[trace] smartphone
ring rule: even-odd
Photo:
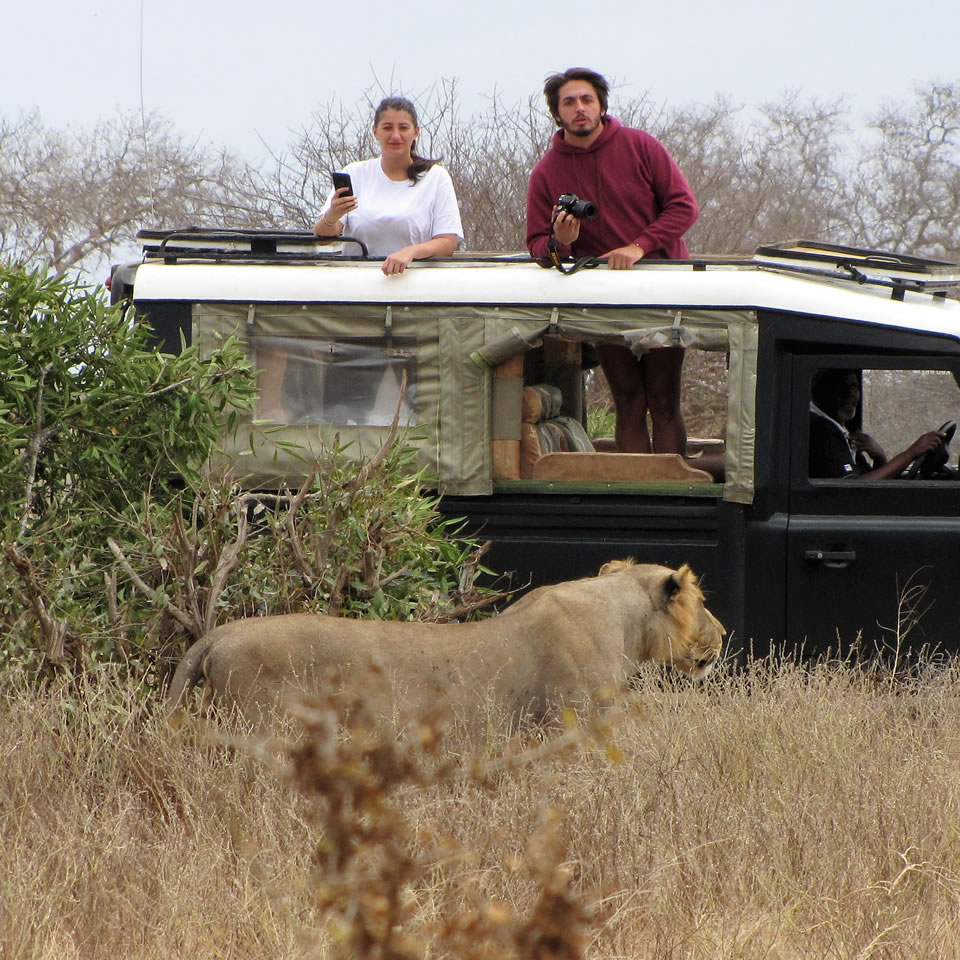
[[[348,187],[347,192],[341,196],[353,196],[351,176],[347,173],[343,172],[332,172],[332,178],[335,191],[343,187]]]

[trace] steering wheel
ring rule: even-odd
[[[909,468],[905,475],[906,479],[935,479],[946,464],[949,458],[948,446],[956,431],[957,425],[955,421],[947,421],[936,431],[944,435],[937,447],[919,456]]]

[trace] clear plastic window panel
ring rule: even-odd
[[[262,417],[291,425],[326,424],[349,426],[390,426],[399,407],[399,424],[406,427],[415,421],[417,382],[414,342],[403,343],[395,339],[329,340],[259,336],[251,338],[252,353],[260,373],[261,406],[258,412]]]

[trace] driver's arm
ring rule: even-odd
[[[870,471],[860,475],[859,480],[879,480],[899,477],[902,472],[916,459],[923,454],[936,449],[945,435],[938,431],[931,431],[922,435],[907,449],[897,454],[885,463]]]

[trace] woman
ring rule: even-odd
[[[352,163],[342,169],[351,176],[352,188],[336,188],[327,199],[326,208],[314,228],[316,236],[332,238],[344,234],[362,241],[371,256],[385,258],[381,269],[386,276],[401,275],[412,260],[452,255],[463,237],[460,214],[450,175],[437,161],[420,157],[414,152],[419,131],[415,106],[406,98],[390,97],[379,103],[374,116],[373,133],[381,148],[381,157]],[[281,397],[287,358],[285,350],[276,346],[261,349],[259,356],[261,394],[258,415],[260,419],[289,422]]]
[[[380,146],[381,157],[349,164],[343,170],[352,177],[352,196],[346,186],[333,191],[313,231],[320,237],[334,237],[344,234],[362,241],[372,256],[384,257],[383,272],[389,276],[401,274],[412,260],[452,255],[463,236],[460,215],[452,182],[448,173],[437,161],[421,158],[415,151],[419,130],[415,106],[406,98],[390,97],[381,101],[374,115],[373,134]]]

